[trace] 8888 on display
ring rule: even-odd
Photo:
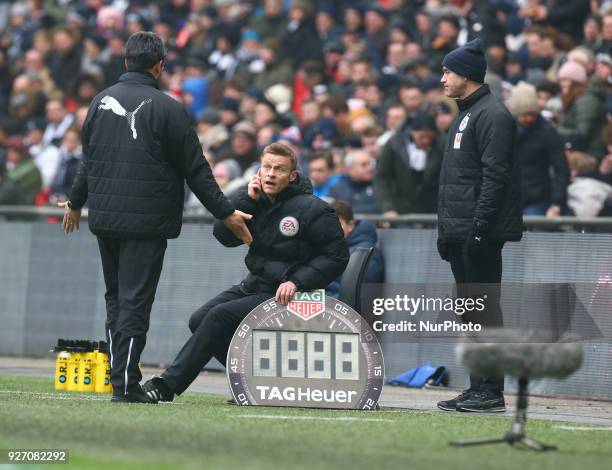
[[[382,389],[384,374],[384,362],[381,347],[374,333],[362,317],[347,305],[331,297],[326,297],[323,290],[307,292],[297,292],[287,306],[283,305],[273,298],[259,305],[246,317],[236,330],[230,345],[227,360],[227,373],[231,391],[236,402],[241,405],[258,405],[373,410],[376,406]]]

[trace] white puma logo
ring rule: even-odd
[[[126,118],[132,132],[133,139],[136,140],[137,138],[137,132],[135,126],[135,118],[136,114],[142,106],[148,103],[152,102],[152,99],[146,99],[140,103],[138,107],[133,111],[126,111],[124,107],[113,97],[108,95],[101,98],[101,103],[98,108],[104,110],[111,110],[115,114],[122,117]]]

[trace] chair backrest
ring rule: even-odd
[[[356,312],[361,314],[361,287],[370,261],[374,251],[373,247],[368,248],[362,247],[358,247],[351,255],[349,261],[341,279],[339,293],[339,300],[353,308]]]

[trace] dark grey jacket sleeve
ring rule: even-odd
[[[293,281],[301,291],[308,291],[325,287],[344,272],[349,259],[348,248],[336,213],[328,204],[323,203],[309,213],[307,232],[309,242],[316,248],[316,255],[306,264],[300,266],[289,276],[289,280]],[[321,208],[322,204],[326,206]]]
[[[217,218],[223,219],[230,215],[234,210],[232,205],[222,192],[214,178],[210,167],[203,154],[199,140],[192,126],[191,118],[184,108],[178,111],[172,110],[168,122],[167,139],[165,152],[172,157],[183,175],[189,187],[206,208]]]
[[[497,111],[481,114],[478,122],[477,133],[478,151],[481,156],[481,168],[482,176],[480,190],[476,203],[474,221],[486,222],[489,227],[493,226],[496,217],[502,205],[511,176],[512,164],[514,157],[516,134],[516,125],[510,114]]]
[[[243,242],[234,235],[225,225],[220,219],[215,219],[213,226],[213,234],[222,245],[229,247],[235,247],[241,245]],[[236,209],[255,216],[257,205],[255,201],[249,197],[247,191],[243,189],[238,191],[231,199],[234,206]],[[247,221],[247,227],[252,231],[250,221]]]

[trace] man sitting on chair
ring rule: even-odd
[[[249,312],[261,303],[272,297],[286,305],[297,291],[307,291],[324,288],[345,270],[349,257],[348,250],[338,218],[333,210],[327,203],[313,195],[310,181],[296,171],[297,159],[291,147],[282,143],[274,143],[265,148],[260,158],[260,170],[251,180],[246,188],[239,192],[232,199],[236,208],[254,216],[247,224],[254,238],[244,261],[250,273],[239,285],[235,285],[216,296],[195,312],[190,318],[189,327],[193,334],[184,345],[171,365],[158,377],[154,377],[143,385],[143,390],[154,400],[169,401],[186,390],[213,356],[224,364],[231,339],[236,329]],[[220,221],[214,220],[214,235],[224,246],[233,247],[243,244]]]

